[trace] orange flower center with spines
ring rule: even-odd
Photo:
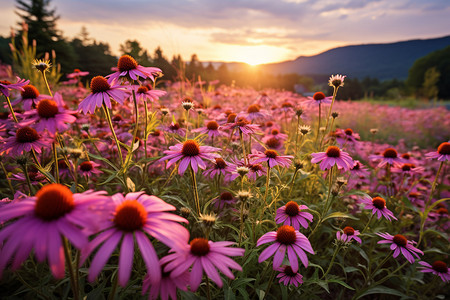
[[[352,169],[355,170],[359,170],[360,168],[360,164],[358,163],[356,163],[353,167]]]
[[[210,250],[210,247],[208,242],[209,241],[204,238],[194,238],[190,243],[190,250],[193,255],[198,256],[204,256],[208,254]]]
[[[181,151],[184,156],[191,156],[191,157],[199,155],[200,151],[200,147],[196,141],[194,140],[188,140],[183,143],[182,151],[181,149]]]
[[[13,84],[7,80],[0,80],[0,84],[7,85]]]
[[[37,111],[40,117],[42,118],[46,118],[46,119],[55,117],[56,114],[58,114],[58,107],[56,102],[52,100],[46,99],[42,99],[37,105]]]
[[[409,171],[413,168],[415,168],[415,165],[413,164],[407,163],[402,165],[402,170],[405,171]]]
[[[436,211],[436,213],[437,213],[442,216],[447,215],[448,215],[448,210],[446,208],[442,207],[440,209],[439,207]]]
[[[266,127],[272,127],[273,126],[273,122],[272,121],[268,121],[266,124]]]
[[[65,161],[66,160],[61,159],[59,160],[58,161],[58,167],[60,170],[63,169],[67,169],[68,167]]]
[[[280,140],[274,137],[271,138],[266,141],[266,145],[270,148],[272,148],[272,149],[280,147],[281,143]]]
[[[39,138],[39,136],[36,130],[30,127],[26,126],[26,127],[21,128],[16,131],[16,141],[20,143],[31,143],[38,140]]]
[[[208,130],[217,130],[219,128],[219,124],[215,121],[209,121],[206,126]]]
[[[180,129],[180,127],[179,123],[174,123],[176,124],[172,124],[168,127],[172,130],[176,130]]]
[[[296,233],[294,227],[288,225],[284,225],[277,229],[276,239],[279,243],[287,245],[294,244],[296,241]]]
[[[290,201],[285,205],[286,209],[285,210],[286,214],[292,217],[297,216],[299,212],[300,211],[299,206],[296,202],[292,201]]]
[[[137,68],[138,64],[134,58],[129,55],[124,55],[120,57],[120,58],[117,65],[118,70],[121,72],[129,71]]]
[[[50,184],[43,187],[36,193],[35,215],[45,221],[50,221],[58,219],[68,213],[72,211],[74,207],[74,201],[72,192],[66,186],[59,184]]]
[[[405,159],[410,159],[410,154],[409,153],[405,153],[400,156]]]
[[[383,156],[386,158],[397,158],[398,156],[398,154],[396,150],[392,148],[388,148],[383,152]]]
[[[450,144],[449,142],[445,142],[441,144],[440,145],[438,148],[437,152],[442,155],[450,155]]]
[[[284,108],[290,108],[294,106],[289,102],[285,102],[283,103],[282,103],[281,107]]]
[[[313,99],[317,101],[319,101],[325,99],[326,96],[325,95],[323,92],[317,92],[313,95]]]
[[[79,69],[74,69],[73,73],[74,72],[75,73],[79,73],[82,71]]]
[[[27,85],[23,86],[24,91],[21,91],[21,95],[23,99],[33,99],[37,98],[40,94],[36,87],[35,87],[32,85]]]
[[[233,197],[232,193],[228,192],[223,192],[222,194],[221,192],[220,199],[222,200],[226,200],[224,201],[231,200],[233,199]]]
[[[144,86],[140,86],[137,90],[137,93],[145,93],[149,91],[149,90],[148,88]]]
[[[274,135],[278,135],[280,133],[278,129],[272,129],[271,134]]]
[[[160,136],[161,133],[160,130],[156,129],[151,133],[151,135],[156,137]]]
[[[261,164],[254,164],[250,166],[249,167],[252,172],[262,171],[261,170],[263,169]]]
[[[284,270],[284,272],[287,276],[292,277],[294,277],[298,274],[294,272],[293,272],[292,268],[290,266],[286,266]]]
[[[117,114],[112,118],[113,123],[114,122],[118,122],[123,120],[123,117],[121,115]]]
[[[344,234],[348,235],[346,236],[350,236],[354,235],[355,231],[354,228],[353,228],[349,226],[345,227],[343,230]]]
[[[129,231],[129,232],[141,229],[145,225],[147,217],[147,212],[145,208],[141,203],[136,200],[124,200],[121,204],[117,206],[115,213],[114,219],[113,221],[118,228],[124,231]]]
[[[92,78],[90,85],[91,92],[94,93],[99,93],[108,91],[111,87],[109,83],[108,84],[107,79],[102,76],[94,76],[96,77]]]
[[[244,118],[239,118],[237,122],[236,123],[237,126],[242,127],[246,125],[250,124],[250,122]]]
[[[329,146],[326,151],[326,155],[329,157],[340,157],[340,149],[338,147],[334,146]]]
[[[346,128],[348,129],[344,129],[346,130],[344,131],[346,135],[350,135],[349,136],[353,135],[353,130],[349,128]]]
[[[249,106],[247,110],[247,113],[256,113],[260,111],[260,108],[258,104],[253,104]]]
[[[376,197],[372,199],[372,202],[373,206],[379,209],[381,209],[385,208],[386,204],[386,202],[383,198],[379,197]]]
[[[233,113],[229,113],[231,114],[228,114],[227,121],[227,123],[234,123],[236,118],[237,114]]]
[[[448,269],[448,268],[445,262],[441,261],[434,261],[432,265],[433,270],[440,273],[447,273]]]
[[[267,150],[263,153],[267,156],[266,157],[272,158],[276,158],[278,155],[277,151],[273,150]]]
[[[227,165],[225,161],[221,158],[215,158],[215,163],[216,169],[225,169]]]
[[[9,113],[7,112],[0,112],[0,118],[1,120],[5,120],[8,119]]]
[[[88,172],[92,170],[93,169],[93,165],[92,162],[88,161],[87,161],[80,163],[80,170],[85,171],[83,172]]]
[[[406,237],[402,236],[404,235],[398,234],[393,237],[393,239],[394,243],[398,245],[399,246],[405,247],[407,245],[407,241]]]

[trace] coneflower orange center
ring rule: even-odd
[[[294,277],[295,277],[297,273],[293,272],[292,268],[290,266],[286,266],[284,270],[284,272],[287,276]]]
[[[204,256],[209,253],[210,249],[210,247],[208,242],[209,241],[204,238],[194,238],[190,243],[191,250],[190,248],[190,250],[193,255],[200,256]]]
[[[398,154],[396,150],[392,148],[388,148],[383,152],[383,156],[386,158],[397,158],[398,156]]]
[[[285,102],[281,104],[282,108],[290,108],[294,106],[289,102]]]
[[[144,93],[148,92],[148,88],[144,86],[140,86],[137,90],[137,93]]]
[[[383,198],[379,197],[376,197],[372,199],[372,202],[373,206],[379,209],[381,209],[385,208],[386,204],[386,202]]]
[[[75,73],[79,73],[82,71],[79,69],[74,69],[73,73],[74,72]]]
[[[46,221],[51,221],[59,218],[63,216],[73,210],[74,206],[74,201],[72,192],[66,186],[59,184],[50,184],[43,187],[37,192],[36,197],[35,212],[36,216]]]
[[[448,268],[445,262],[441,261],[435,261],[432,265],[433,270],[434,270],[440,273],[447,273],[448,269]]]
[[[442,155],[450,155],[450,144],[449,142],[445,142],[441,144],[440,145],[438,148],[437,152]]]
[[[290,201],[285,205],[286,209],[285,210],[286,214],[292,217],[295,216],[297,216],[299,212],[299,206],[296,202],[292,201]]]
[[[208,130],[217,130],[219,126],[219,124],[215,121],[209,121],[206,126]]]
[[[218,169],[225,169],[227,165],[225,161],[221,158],[215,158],[215,167]]]
[[[0,80],[0,84],[7,85],[13,84],[9,81],[5,80]]]
[[[183,143],[182,151],[181,149],[181,151],[184,156],[195,156],[199,155],[200,151],[200,148],[198,144],[195,140],[188,140]]]
[[[360,168],[360,164],[358,163],[356,163],[353,167],[352,169],[355,170],[359,170]]]
[[[118,68],[120,72],[129,71],[137,68],[138,64],[134,58],[129,55],[124,55],[122,56],[121,56],[118,62],[117,67]]]
[[[280,133],[278,129],[272,129],[271,134],[274,135],[278,135]]]
[[[346,135],[352,136],[351,135],[353,134],[353,130],[349,128],[346,128],[348,129],[344,129],[346,130],[344,131]]]
[[[156,129],[151,133],[151,135],[156,137],[160,136],[161,133],[160,130]]]
[[[87,161],[80,163],[80,170],[85,171],[83,172],[88,172],[92,170],[93,169],[93,165],[92,162],[88,161]]]
[[[296,233],[294,227],[288,225],[284,225],[277,229],[276,239],[279,243],[287,245],[294,244],[296,241]]]
[[[254,172],[261,171],[262,169],[262,165],[260,164],[253,164],[249,166],[250,170],[252,170]]]
[[[437,213],[442,216],[444,215],[448,215],[448,210],[446,208],[442,207],[440,209],[439,207],[436,211],[436,213]]]
[[[413,168],[415,168],[415,165],[413,164],[407,163],[402,165],[402,170],[405,171],[409,171]]]
[[[244,118],[239,118],[237,122],[236,121],[237,126],[242,127],[250,123],[249,121]]]
[[[266,150],[264,154],[266,155],[266,157],[272,158],[276,158],[278,155],[277,151],[273,150]]]
[[[147,212],[144,206],[136,200],[126,200],[117,206],[114,218],[114,222],[117,227],[122,230],[127,231],[134,231],[142,228],[146,222],[147,216]]]
[[[275,149],[280,147],[281,145],[281,141],[278,139],[274,137],[271,138],[266,141],[266,145],[270,148],[274,149],[275,147]]]
[[[329,157],[340,157],[340,149],[338,147],[334,146],[329,146],[326,151],[326,155]]]
[[[221,192],[220,199],[222,200],[226,200],[224,201],[231,200],[233,199],[233,197],[232,193],[228,192],[223,192],[222,194]]]
[[[32,85],[26,85],[22,87],[24,89],[21,93],[22,98],[25,99],[33,99],[37,98],[40,94],[36,87],[35,87]]]
[[[30,127],[26,126],[21,128],[16,131],[16,141],[20,143],[31,143],[38,140],[39,138],[39,136],[36,130]]]
[[[46,99],[42,99],[37,105],[37,111],[40,117],[48,119],[49,118],[53,118],[58,112],[58,107],[56,102],[52,100]]]
[[[94,76],[96,77],[92,78],[90,85],[91,92],[94,93],[98,93],[105,92],[109,90],[110,90],[110,85],[107,81],[103,76]]]
[[[410,159],[410,154],[406,153],[405,153],[400,156],[405,159]]]
[[[247,110],[247,113],[256,113],[260,111],[259,105],[255,104],[253,104],[249,106]]]
[[[61,159],[59,160],[58,161],[58,168],[61,169],[67,169],[68,167],[65,161],[66,160]]]
[[[355,231],[354,228],[353,228],[349,226],[345,227],[343,230],[344,234],[348,235],[346,236],[350,236],[354,235]]]
[[[407,244],[407,240],[403,235],[399,234],[398,234],[393,237],[393,239],[394,243],[398,245],[399,246],[405,247]]]
[[[112,119],[113,122],[119,122],[123,120],[123,118],[120,114],[116,114]]]
[[[175,123],[173,124],[172,124],[168,127],[172,130],[176,130],[180,129],[180,127],[179,123]]]
[[[313,95],[313,99],[317,101],[323,100],[325,98],[325,94],[322,92],[317,92]]]

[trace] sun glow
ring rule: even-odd
[[[288,59],[289,55],[288,51],[286,49],[277,47],[264,45],[246,46],[241,46],[235,45],[231,46],[227,45],[220,49],[222,56],[227,58],[227,61],[242,62],[246,63],[253,66],[263,64],[282,61]]]

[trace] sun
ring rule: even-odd
[[[284,50],[277,47],[265,45],[246,46],[242,46],[233,46],[232,48],[224,50],[224,56],[222,57],[227,57],[227,61],[233,61],[246,63],[252,66],[269,63],[278,62],[286,59],[285,55]]]

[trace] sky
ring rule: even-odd
[[[73,38],[80,33],[82,26],[86,27],[91,37],[99,41],[109,43],[114,54],[119,55],[119,46],[127,40],[137,40],[151,53],[160,45],[164,55],[171,59],[174,54],[180,54],[186,61],[195,53],[201,61],[210,61],[245,62],[251,64],[269,63],[295,59],[302,55],[314,55],[335,47],[350,45],[376,43],[386,43],[405,40],[433,38],[450,35],[450,0],[252,0],[120,0],[52,0],[50,7],[55,9],[60,18],[58,27],[68,39]],[[0,35],[9,36],[11,26],[18,28],[17,23],[19,17],[14,13],[15,0],[0,0]]]

